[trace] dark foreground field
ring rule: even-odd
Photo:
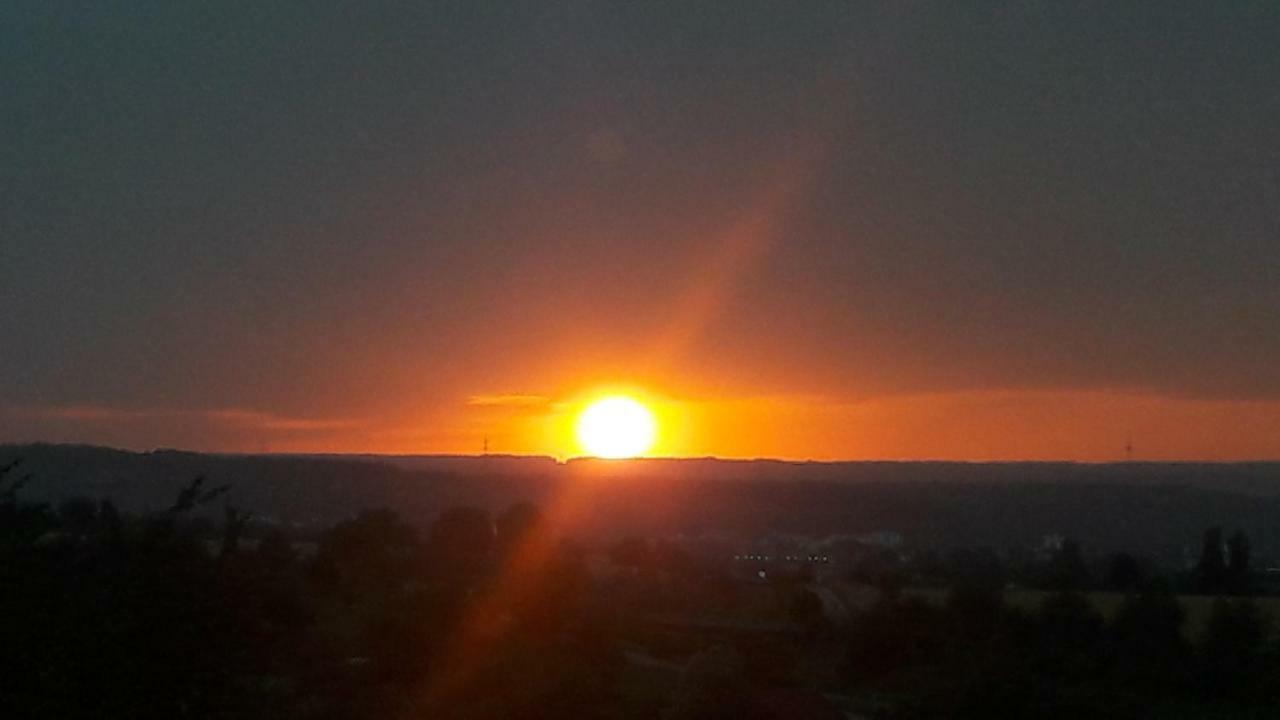
[[[762,507],[733,519],[729,532],[574,535],[583,525],[563,525],[565,499],[551,494],[498,509],[459,504],[410,521],[395,508],[348,506],[341,521],[296,523],[256,515],[238,487],[190,479],[148,510],[123,509],[108,495],[46,501],[30,495],[41,477],[20,464],[8,466],[0,485],[0,711],[4,717],[307,718],[715,718],[1264,717],[1280,710],[1280,648],[1275,635],[1278,599],[1248,533],[1231,524],[1175,540],[1195,547],[1190,563],[1169,564],[1139,552],[1102,551],[1057,533],[1030,546],[938,545],[905,532],[847,533],[831,538],[797,537],[746,521],[775,516]],[[358,467],[338,462],[319,482],[339,496],[341,471]],[[309,460],[289,467],[296,487],[307,488]],[[770,495],[748,483],[740,510]],[[123,475],[109,487],[129,487]]]

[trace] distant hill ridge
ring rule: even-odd
[[[497,470],[510,473],[543,475],[553,473],[617,476],[677,475],[693,479],[843,482],[876,481],[1031,482],[1096,482],[1144,485],[1183,485],[1259,495],[1280,495],[1280,462],[1147,462],[1085,463],[1066,461],[956,461],[934,460],[908,461],[894,460],[822,461],[769,459],[726,459],[711,457],[671,458],[641,458],[623,461],[576,458],[561,463],[548,456],[494,455],[422,455],[332,454],[277,456],[379,462],[410,470],[480,474]]]
[[[526,499],[549,508],[571,501],[580,509],[569,530],[584,537],[651,536],[721,534],[743,538],[784,532],[814,536],[893,530],[918,543],[945,546],[1037,544],[1046,534],[1068,534],[1092,550],[1119,549],[1168,553],[1199,544],[1199,534],[1211,524],[1247,530],[1260,554],[1280,555],[1280,463],[1124,463],[1120,464],[897,462],[800,463],[773,460],[659,459],[619,462],[584,459],[561,463],[546,457],[488,456],[264,455],[207,454],[170,450],[139,453],[91,446],[35,444],[0,446],[0,463],[23,459],[17,474],[33,476],[22,497],[55,502],[74,496],[110,498],[125,510],[163,509],[196,475],[233,488],[226,501],[269,521],[318,527],[375,507],[390,507],[414,523],[427,523],[444,508],[468,503],[496,511]]]
[[[65,480],[84,483],[90,487],[122,480],[145,481],[160,475],[191,473],[218,475],[228,471],[294,468],[327,474],[343,470],[393,475],[395,471],[455,476],[500,476],[549,478],[662,476],[701,480],[848,483],[869,482],[1050,483],[1144,485],[1176,485],[1262,496],[1280,496],[1280,462],[1158,462],[1084,463],[1060,461],[965,462],[954,461],[798,461],[773,459],[647,458],[619,461],[580,457],[563,462],[547,456],[493,455],[268,454],[208,453],[169,449],[138,452],[90,445],[35,443],[31,444],[0,444],[0,461],[22,458],[25,472],[41,476],[42,482]],[[370,465],[384,469],[369,471]]]

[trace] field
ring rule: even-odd
[[[1215,597],[1200,595],[1179,595],[1178,600],[1187,615],[1183,629],[1189,640],[1199,638],[1207,627]],[[1010,589],[1004,593],[1005,602],[1013,607],[1029,611],[1036,610],[1051,593],[1046,591],[1026,589]],[[1124,594],[1111,592],[1093,592],[1084,594],[1107,621],[1113,618],[1124,600]],[[1280,618],[1280,597],[1257,597],[1251,599],[1259,609],[1274,635]],[[940,603],[945,600],[946,591],[934,588],[912,588],[905,591],[907,594]]]
[[[1183,630],[1189,639],[1200,638],[1207,626],[1216,597],[1201,595],[1179,595],[1178,600],[1187,615]],[[1120,593],[1104,592],[1086,593],[1086,595],[1097,610],[1108,620],[1114,617],[1124,599],[1124,595]],[[1015,607],[1031,610],[1037,608],[1050,593],[1043,591],[1020,589],[1006,592],[1005,596],[1006,602]],[[1276,622],[1280,617],[1280,597],[1260,597],[1251,599],[1266,619],[1272,632],[1276,631]]]

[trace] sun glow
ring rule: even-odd
[[[589,405],[578,417],[576,431],[579,444],[589,454],[597,457],[615,459],[635,457],[648,451],[654,443],[656,432],[656,424],[653,413],[638,401],[624,396],[612,396],[597,400]]]

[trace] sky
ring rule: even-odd
[[[572,2],[6,2],[0,15],[0,438],[231,451],[480,452],[574,455],[568,427],[584,401],[623,390],[648,402],[660,416],[656,454],[829,459],[1122,459],[1130,442],[1136,458],[1214,460],[1280,458],[1280,4],[1273,2]]]

